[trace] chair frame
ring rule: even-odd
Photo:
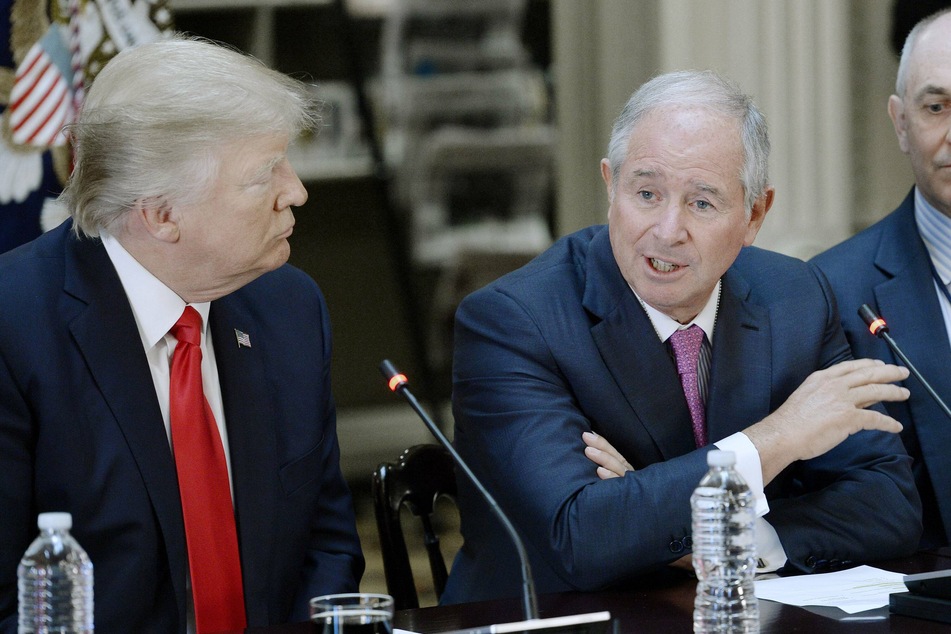
[[[421,521],[424,541],[437,598],[442,596],[448,577],[448,570],[440,548],[439,538],[431,523],[436,500],[445,496],[455,501],[457,493],[453,461],[448,451],[440,445],[423,444],[410,447],[401,454],[396,463],[381,463],[373,474],[372,489],[374,508],[380,540],[386,585],[397,610],[419,608],[419,599],[400,518],[400,511],[405,506]]]

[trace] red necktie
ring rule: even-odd
[[[201,370],[201,317],[193,307],[187,306],[170,333],[178,340],[171,363],[170,388],[170,417],[172,442],[181,496],[197,633],[216,632],[226,630],[243,630],[246,625],[241,571],[234,515],[226,462],[216,422],[203,392]]]
[[[683,388],[691,416],[696,447],[700,448],[707,444],[704,406],[699,392],[698,369],[699,354],[704,335],[703,330],[695,324],[688,328],[675,331],[670,338]]]

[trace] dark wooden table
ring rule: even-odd
[[[687,578],[652,588],[586,593],[564,593],[539,596],[541,618],[608,610],[618,621],[621,634],[642,634],[692,631],[692,613],[696,582]],[[951,625],[904,616],[887,614],[887,608],[870,615],[847,615],[839,610],[838,619],[813,610],[760,600],[760,632],[806,632],[813,634],[823,632],[902,633],[927,634],[933,632],[951,632]],[[429,634],[505,622],[523,620],[521,601],[514,599],[398,611],[393,622],[396,628]],[[875,567],[910,574],[951,568],[951,550],[943,550],[917,554],[906,559],[873,563]],[[248,628],[248,634],[303,634],[317,632],[317,628],[309,624],[292,624],[262,628]]]

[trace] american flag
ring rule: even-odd
[[[250,348],[251,344],[249,334],[243,332],[235,328],[235,333],[238,347],[246,347]]]
[[[83,102],[83,95],[105,63],[119,51],[142,42],[151,41],[172,31],[174,24],[166,0],[0,0],[0,253],[24,243],[60,223],[66,217],[62,206],[53,203],[71,168],[69,144],[61,130],[74,119]]]
[[[8,110],[9,122],[14,144],[48,147],[64,145],[67,141],[62,129],[73,117],[73,96],[70,87],[73,77],[71,66],[71,54],[66,44],[66,38],[59,24],[52,24],[44,37],[34,44],[16,71]]]

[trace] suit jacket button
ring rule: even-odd
[[[810,568],[815,568],[815,567],[817,563],[817,558],[814,556],[809,556],[805,561],[806,566]]]
[[[669,549],[671,552],[676,554],[682,552],[684,549],[684,544],[679,540],[674,540],[669,543]]]

